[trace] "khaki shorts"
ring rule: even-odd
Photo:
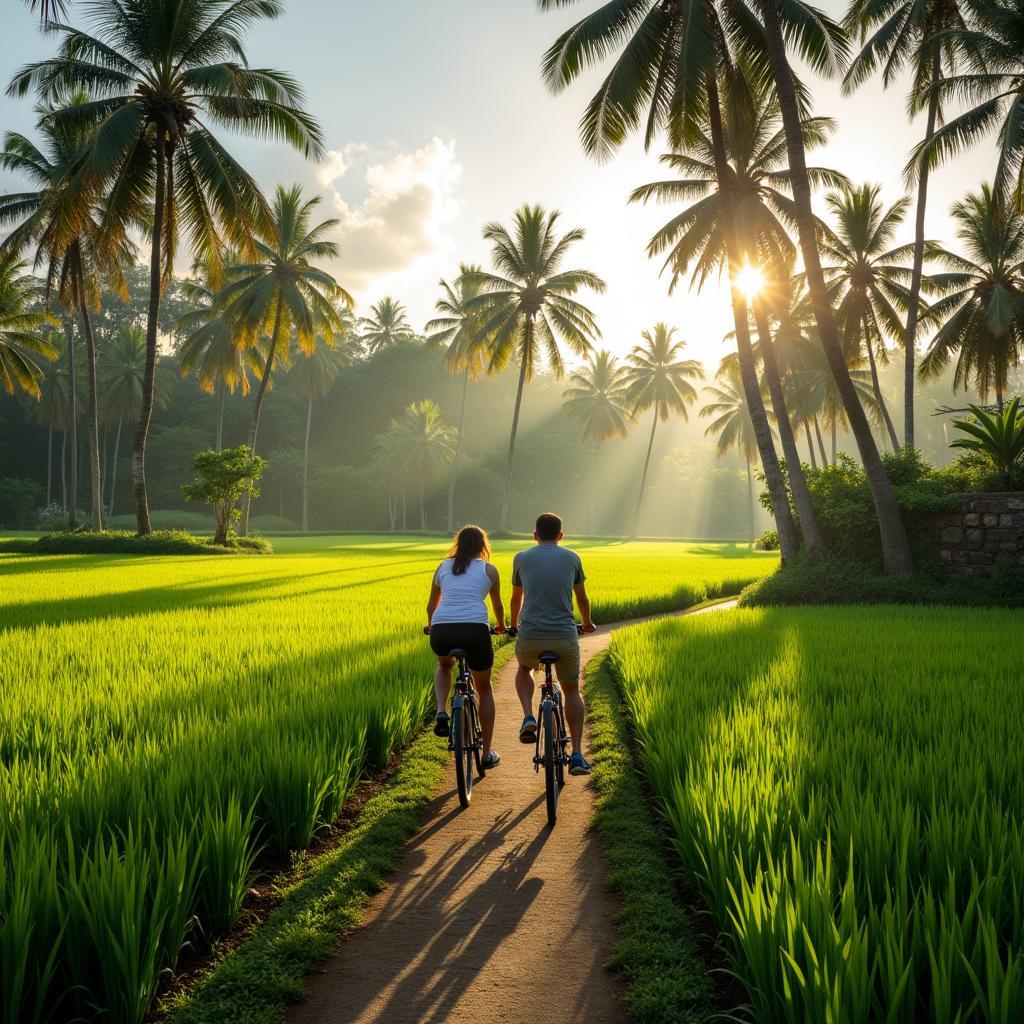
[[[534,669],[540,667],[540,655],[544,653],[555,653],[559,659],[553,669],[559,681],[567,686],[578,683],[580,675],[580,651],[578,637],[565,637],[553,639],[545,639],[526,637],[521,635],[517,638],[515,652],[520,665]]]

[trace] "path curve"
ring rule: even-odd
[[[288,1011],[287,1024],[436,1024],[455,1019],[503,1022],[528,1017],[605,1024],[624,1022],[623,984],[603,966],[612,952],[616,901],[606,887],[599,843],[589,826],[594,810],[594,793],[589,781],[570,778],[559,802],[559,819],[554,831],[546,827],[543,778],[534,772],[530,749],[517,742],[522,713],[514,690],[515,661],[502,668],[495,689],[497,716],[494,746],[504,757],[501,766],[475,785],[470,809],[459,808],[452,764],[419,832],[410,840],[390,877],[390,885],[369,902],[362,927],[344,940],[320,973],[308,980],[305,1000]],[[608,646],[613,630],[632,623],[609,624],[581,640],[582,665]],[[733,601],[682,614],[693,614],[733,607]]]

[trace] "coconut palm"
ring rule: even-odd
[[[63,0],[29,0],[30,9],[34,12],[38,10],[41,23],[45,24],[54,18],[63,17],[66,11],[68,4]]]
[[[909,207],[909,199],[905,196],[886,208],[882,204],[879,185],[864,184],[828,194],[825,201],[834,218],[835,229],[824,232],[819,247],[827,264],[823,269],[828,290],[848,356],[863,346],[871,372],[876,401],[894,450],[899,449],[899,440],[881,391],[877,367],[878,360],[887,361],[886,337],[904,338],[902,316],[910,300],[909,286],[912,274],[913,245],[892,246],[893,241]]]
[[[409,322],[405,307],[394,298],[384,297],[381,301],[371,307],[371,317],[359,320],[360,339],[368,353],[373,354],[383,351],[397,344],[415,341],[415,334]]]
[[[591,472],[591,487],[589,516],[591,533],[595,533],[595,512],[600,452],[604,443],[616,437],[625,437],[634,421],[634,414],[629,397],[629,371],[606,349],[591,356],[583,367],[572,374],[563,397],[563,407],[567,415],[581,427],[583,443],[593,442],[595,449]]]
[[[113,516],[116,496],[117,473],[123,425],[136,422],[143,409],[147,353],[145,333],[142,328],[131,324],[123,324],[111,343],[103,349],[98,362],[98,374],[101,386],[101,416],[107,427],[115,429],[114,453],[109,478],[107,501],[107,516]],[[174,372],[165,362],[156,366],[153,382],[153,395],[155,408],[163,408],[168,403],[174,379]]]
[[[0,257],[0,383],[8,394],[13,394],[16,387],[33,398],[39,399],[41,370],[37,359],[54,360],[59,353],[48,337],[47,329],[57,325],[57,321],[40,306],[45,291],[38,280],[25,272],[25,265],[13,256]]]
[[[648,410],[653,410],[652,427],[643,467],[632,531],[635,537],[639,523],[658,422],[666,422],[674,415],[680,416],[684,421],[688,420],[688,407],[696,402],[698,394],[689,381],[703,379],[703,369],[699,361],[681,359],[685,341],[676,339],[676,328],[658,322],[652,330],[644,331],[642,335],[643,343],[634,347],[627,358],[628,370],[628,397],[635,417]]]
[[[268,207],[256,183],[223,147],[207,125],[225,126],[249,135],[283,139],[308,155],[322,154],[321,134],[313,119],[301,109],[301,91],[292,77],[270,69],[250,68],[245,61],[242,39],[253,24],[282,14],[281,0],[196,0],[187,4],[165,0],[123,0],[89,6],[90,32],[62,25],[54,30],[62,37],[57,55],[19,70],[7,92],[22,96],[35,89],[44,101],[57,101],[85,87],[89,102],[62,107],[47,116],[58,130],[91,139],[66,173],[64,222],[74,232],[99,195],[105,196],[101,231],[115,242],[137,225],[145,225],[151,240],[146,366],[143,395],[132,459],[138,532],[151,532],[145,474],[145,454],[153,407],[161,292],[172,271],[182,229],[196,255],[219,276],[225,239],[245,250],[254,231],[265,226]]]
[[[750,88],[751,116],[729,118],[723,129],[730,169],[735,213],[745,251],[756,265],[781,274],[787,287],[795,249],[787,228],[794,220],[793,202],[786,193],[788,170],[785,166],[785,140],[781,131],[777,102],[770,91]],[[721,202],[711,137],[707,128],[696,135],[686,154],[669,154],[661,159],[682,177],[653,183],[635,190],[630,201],[692,201],[651,239],[647,252],[652,256],[668,252],[664,268],[673,271],[669,290],[673,292],[682,275],[692,270],[690,287],[701,288],[712,274],[728,267],[727,249],[722,229]],[[774,415],[806,548],[813,556],[823,553],[825,548],[798,455],[795,437],[785,404],[764,294],[748,296]],[[822,145],[834,129],[833,121],[823,118],[809,118],[804,121],[806,146]],[[787,516],[786,482],[775,469],[769,483],[783,519]],[[816,183],[841,187],[847,180],[839,172],[825,168],[809,169]],[[793,534],[791,525],[784,524],[779,535],[788,541]]]
[[[289,340],[293,337],[300,351],[308,354],[315,349],[317,337],[344,333],[345,326],[337,305],[354,306],[351,296],[326,272],[314,263],[338,257],[339,247],[325,237],[338,223],[331,219],[312,226],[312,215],[321,200],[317,196],[304,201],[300,185],[287,189],[279,185],[274,199],[271,226],[264,236],[254,241],[259,262],[236,264],[228,268],[228,282],[218,296],[219,305],[244,347],[260,346],[262,337],[269,338],[265,365],[255,397],[247,444],[255,454],[262,406],[277,361],[287,361]],[[250,502],[248,498],[242,521],[242,533],[246,532]]]
[[[717,437],[716,450],[720,457],[734,450],[738,452],[745,462],[747,472],[750,531],[751,542],[756,541],[756,514],[752,467],[758,461],[759,455],[757,441],[742,385],[737,360],[733,354],[723,359],[716,374],[716,384],[706,386],[704,390],[711,400],[701,407],[699,415],[712,420],[705,431],[705,437]]]
[[[455,528],[455,499],[457,479],[462,453],[469,382],[486,374],[489,365],[488,336],[483,330],[487,309],[469,308],[468,303],[480,294],[479,275],[483,272],[480,266],[461,264],[459,277],[453,284],[441,279],[442,298],[437,301],[435,309],[441,315],[426,324],[427,344],[446,346],[445,367],[449,372],[463,375],[463,386],[455,454],[449,482],[447,530],[451,534]]]
[[[968,29],[961,4],[954,0],[852,0],[844,20],[851,35],[858,33],[863,47],[851,63],[844,79],[844,92],[851,92],[880,69],[885,88],[902,79],[903,73],[909,66],[911,77],[910,108],[919,111],[923,103],[927,109],[925,129],[922,145],[931,145],[941,114],[938,83],[955,71],[965,48],[962,44]],[[916,337],[919,321],[925,246],[925,229],[930,167],[916,165],[917,191],[914,243],[907,315],[902,342],[904,350],[904,445],[914,447]]]
[[[39,366],[38,384],[41,392],[28,411],[32,420],[47,428],[47,466],[46,507],[53,503],[53,437],[55,429],[65,433],[67,429],[68,403],[68,381],[63,340],[59,332],[53,331],[48,339],[56,352],[56,358],[44,360]]]
[[[224,414],[227,395],[238,392],[245,397],[250,393],[252,378],[260,379],[266,364],[267,340],[265,335],[260,335],[253,344],[243,344],[232,320],[224,316],[218,302],[218,293],[207,275],[202,274],[202,267],[195,267],[200,276],[181,282],[181,297],[196,307],[178,319],[177,328],[186,336],[178,353],[182,378],[195,374],[201,389],[208,394],[217,394],[218,404],[216,450],[222,450]],[[228,259],[228,265],[237,261]]]
[[[817,35],[802,35],[784,22],[796,7],[782,10],[775,0],[758,0],[771,73],[778,95],[786,139],[791,189],[794,201],[800,249],[810,301],[821,342],[864,467],[879,526],[884,570],[892,574],[913,573],[914,561],[906,529],[892,484],[886,471],[864,407],[860,404],[828,293],[818,246],[818,225],[812,205],[812,182],[808,172],[802,136],[802,100],[789,58],[787,42],[797,48],[802,60],[821,70],[835,73],[844,61],[848,44],[842,31],[819,14],[805,13],[820,27]]]
[[[560,341],[580,358],[590,353],[593,340],[601,336],[593,313],[573,296],[586,287],[600,294],[606,288],[603,280],[590,270],[563,270],[568,251],[585,236],[580,227],[558,235],[559,211],[545,211],[540,205],[525,205],[516,212],[511,230],[496,222],[486,225],[483,237],[492,243],[492,261],[497,273],[469,273],[465,279],[480,292],[467,302],[468,309],[486,311],[483,330],[490,338],[491,357],[489,367],[492,372],[502,372],[511,360],[519,363],[519,373],[507,459],[500,528],[508,530],[514,454],[524,389],[543,357],[557,378],[564,370]]]
[[[403,530],[407,528],[407,506],[406,493],[407,481],[404,463],[404,439],[393,420],[389,429],[386,433],[377,436],[374,441],[373,469],[384,485],[387,496],[389,527],[394,532],[397,528],[399,500],[402,508],[401,526]]]
[[[345,335],[319,335],[312,350],[300,352],[291,369],[291,376],[300,391],[307,399],[307,413],[303,454],[302,487],[302,531],[309,532],[309,464],[310,442],[314,400],[328,393],[342,368],[348,361],[348,355],[345,349]]]
[[[1024,217],[1018,209],[998,201],[992,188],[984,184],[978,193],[970,193],[951,208],[963,255],[936,246],[933,258],[947,270],[932,276],[933,285],[942,296],[930,308],[929,315],[940,326],[919,368],[922,380],[939,376],[955,357],[954,388],[966,387],[971,381],[983,400],[993,389],[1001,411],[1011,367],[1018,365],[1024,350]]]
[[[3,244],[3,250],[16,253],[35,248],[35,267],[45,271],[48,295],[55,295],[66,317],[78,316],[85,348],[88,379],[88,443],[91,484],[91,523],[93,531],[102,531],[103,511],[99,435],[99,406],[97,384],[97,352],[89,310],[99,310],[101,283],[106,281],[123,300],[128,298],[122,266],[134,259],[134,247],[123,237],[116,245],[107,245],[98,226],[103,209],[86,207],[73,228],[66,226],[65,175],[83,146],[82,136],[46,118],[52,111],[40,109],[42,144],[38,146],[22,134],[8,133],[0,158],[0,167],[29,180],[33,190],[0,197],[0,223],[16,225]],[[77,95],[72,102],[84,105],[84,96]]]

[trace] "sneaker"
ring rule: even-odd
[[[435,716],[434,735],[444,738],[449,736],[451,728],[450,719],[449,715],[445,712],[440,712]]]
[[[501,762],[501,758],[499,754],[492,749],[485,757],[482,762],[482,766],[485,771],[495,769]]]
[[[535,744],[537,740],[537,723],[535,718],[531,715],[524,718],[519,735],[520,741],[524,744]]]
[[[573,754],[570,759],[568,770],[571,776],[585,776],[592,774],[592,768],[589,762],[584,758],[582,754],[577,752]]]

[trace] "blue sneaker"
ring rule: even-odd
[[[570,776],[585,776],[592,774],[592,767],[589,762],[585,759],[581,753],[577,752],[571,755],[568,769]]]

